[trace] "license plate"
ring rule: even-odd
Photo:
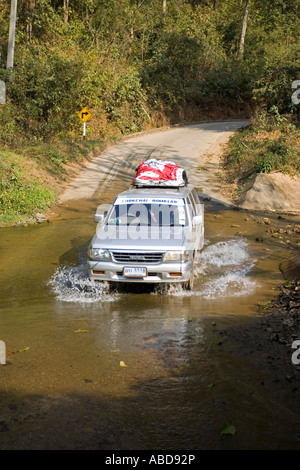
[[[143,267],[124,267],[123,270],[123,276],[126,277],[146,277],[147,275],[147,269]]]

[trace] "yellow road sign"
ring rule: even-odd
[[[88,119],[93,115],[85,108],[83,108],[78,114],[78,115],[82,122],[84,122],[88,121]]]

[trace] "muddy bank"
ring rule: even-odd
[[[285,229],[285,236],[291,239],[293,247],[289,258],[279,265],[284,281],[282,285],[272,301],[266,304],[258,305],[258,316],[247,324],[231,327],[218,332],[222,339],[230,348],[232,353],[249,361],[255,367],[262,371],[265,379],[261,384],[262,387],[272,384],[272,391],[276,397],[280,396],[280,402],[287,404],[292,413],[297,417],[300,412],[300,348],[299,344],[300,338],[300,258],[298,232],[299,227],[295,226],[293,231]],[[269,235],[277,237],[284,234],[282,227],[269,226],[266,232]],[[298,438],[300,442],[300,433]]]
[[[229,343],[232,353],[248,360],[255,366],[264,372],[266,379],[278,385],[277,392],[282,394],[285,403],[292,403],[292,408],[296,414],[300,412],[300,364],[295,364],[295,359],[300,359],[299,344],[293,343],[300,339],[300,280],[298,263],[298,280],[286,281],[277,295],[269,304],[260,306],[261,314],[248,324],[231,327],[219,332],[224,342]],[[297,354],[292,361],[293,352]]]
[[[300,407],[300,348],[299,344],[300,338],[300,280],[296,281],[289,281],[284,284],[281,291],[277,296],[265,309],[260,316],[250,323],[245,325],[234,326],[219,332],[222,346],[227,346],[234,357],[238,357],[247,364],[251,364],[253,368],[261,372],[261,382],[256,384],[256,393],[265,392],[269,398],[269,403],[274,407],[274,420],[269,422],[268,425],[279,432],[282,422],[275,419],[276,413],[279,409],[289,422],[293,431],[294,437],[299,447],[300,441],[300,429],[299,425]],[[279,444],[275,439],[273,450]],[[252,413],[256,413],[255,408]]]

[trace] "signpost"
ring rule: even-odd
[[[92,116],[90,112],[86,109],[88,108],[83,108],[78,114],[79,117],[83,123],[83,137],[84,141],[86,137],[86,123],[91,116]]]

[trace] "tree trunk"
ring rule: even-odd
[[[33,20],[33,16],[35,5],[35,0],[29,0],[27,4],[27,22],[26,27],[27,41],[30,43],[32,39],[32,34]]]
[[[69,0],[64,0],[63,4],[64,14],[64,23],[67,24],[68,22],[68,12],[69,4]]]
[[[250,2],[250,0],[247,0],[243,19],[242,30],[240,41],[239,50],[240,56],[242,59],[244,51],[245,38],[247,27],[248,17]]]
[[[11,0],[10,24],[9,29],[9,37],[7,55],[7,67],[8,71],[13,69],[14,59],[15,36],[16,25],[17,9],[17,0]]]
[[[166,12],[167,0],[163,0],[163,12],[165,15]]]
[[[135,23],[137,19],[138,12],[140,8],[143,4],[146,1],[144,0],[138,0],[138,1],[132,22],[129,32],[130,38],[130,42],[132,42],[134,38],[134,29]]]

